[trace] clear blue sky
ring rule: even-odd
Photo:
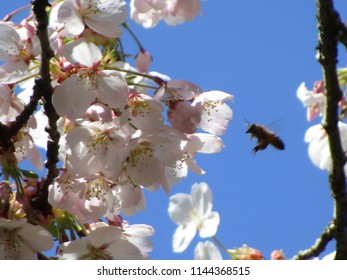
[[[179,192],[190,193],[191,185],[195,182],[206,181],[214,192],[214,211],[219,211],[221,219],[217,237],[228,248],[240,247],[245,243],[252,247],[260,249],[267,259],[273,249],[282,249],[288,258],[300,251],[311,246],[332,217],[333,209],[326,172],[315,168],[307,156],[307,145],[303,140],[306,129],[312,124],[306,122],[306,111],[296,97],[296,91],[301,82],[305,81],[308,88],[312,87],[314,81],[322,78],[322,69],[316,60],[317,30],[315,1],[289,0],[278,0],[256,1],[208,0],[202,2],[203,16],[198,16],[195,20],[176,27],[169,27],[162,23],[154,29],[147,30],[130,21],[131,27],[154,58],[152,70],[164,73],[175,79],[186,79],[207,90],[216,89],[231,93],[236,97],[232,106],[234,118],[230,123],[228,132],[222,137],[226,148],[219,154],[198,157],[197,162],[207,173],[203,176],[196,176],[191,172],[188,178],[172,189],[172,194]],[[192,259],[195,246],[199,240],[197,236],[184,253],[177,254],[172,252],[172,236],[176,227],[167,215],[168,196],[161,190],[155,193],[146,193],[147,210],[131,218],[123,217],[133,223],[146,223],[152,225],[156,231],[153,237],[154,249],[150,255],[152,259]],[[251,151],[255,144],[246,133],[245,118],[252,122],[267,124],[275,121],[275,128],[285,143],[287,149],[280,151],[270,148],[255,155]],[[0,1],[1,14],[30,1]],[[347,1],[335,1],[343,20],[347,18]],[[125,48],[133,52],[135,45],[129,41],[125,41]],[[342,53],[341,63],[345,62],[346,56]]]

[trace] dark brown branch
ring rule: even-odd
[[[344,171],[344,166],[346,162],[346,158],[345,153],[342,147],[338,124],[339,119],[338,112],[338,103],[342,97],[342,92],[339,86],[336,68],[337,64],[337,47],[340,29],[340,18],[334,7],[332,0],[317,0],[317,13],[319,34],[318,59],[323,68],[325,85],[327,94],[327,103],[325,115],[322,123],[328,135],[329,146],[330,150],[332,163],[329,172],[329,181],[331,192],[335,202],[334,217],[336,248],[336,259],[347,259],[346,217],[347,209],[346,184],[346,177]]]
[[[307,260],[313,257],[316,257],[320,255],[325,249],[328,243],[334,238],[334,234],[335,230],[334,231],[334,226],[331,222],[323,231],[319,238],[318,238],[313,246],[308,249],[301,251],[296,255],[293,258],[293,260]]]
[[[50,73],[50,59],[55,55],[50,47],[50,46],[47,28],[48,26],[48,17],[46,11],[46,7],[51,5],[47,0],[32,0],[33,10],[37,23],[37,28],[36,33],[40,40],[42,57],[41,62],[40,75],[36,78],[34,92],[37,91],[41,93],[43,98],[45,114],[48,116],[48,125],[45,130],[49,135],[49,139],[47,143],[47,159],[45,166],[48,170],[47,177],[42,182],[38,191],[38,196],[31,201],[31,205],[46,215],[51,214],[51,210],[52,208],[48,201],[48,188],[58,174],[56,164],[58,161],[58,157],[59,141],[60,135],[57,129],[57,121],[59,117],[54,108],[52,102],[52,97],[54,90],[51,84]]]

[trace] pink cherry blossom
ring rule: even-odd
[[[91,104],[97,99],[111,107],[117,108],[125,105],[128,99],[128,87],[127,83],[119,72],[112,70],[102,70],[98,68],[102,55],[100,50],[96,45],[82,38],[64,46],[63,51],[64,56],[74,65],[79,68],[79,73],[72,75],[63,81],[55,90],[53,97],[53,103],[59,115],[68,117],[69,119],[74,120],[83,116]]]

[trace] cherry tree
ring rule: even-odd
[[[155,191],[161,188],[167,193],[192,172],[202,175],[206,172],[198,165],[198,153],[210,154],[221,152],[224,146],[222,138],[233,115],[232,105],[233,95],[216,89],[207,91],[190,81],[172,79],[164,73],[149,71],[152,60],[150,52],[144,48],[126,21],[129,15],[132,20],[146,28],[153,28],[162,20],[171,27],[192,20],[201,12],[200,0],[155,1],[151,0],[131,0],[129,4],[121,0],[65,0],[61,1],[33,0],[31,5],[13,11],[0,22],[0,59],[4,62],[0,67],[0,164],[2,168],[2,181],[0,187],[0,259],[147,259],[152,248],[150,238],[156,230],[149,224],[131,224],[122,218],[145,210],[144,192]],[[307,108],[308,121],[322,116],[322,124],[313,126],[307,130],[305,138],[309,144],[309,155],[314,165],[329,172],[330,185],[335,201],[334,217],[312,248],[298,253],[293,259],[306,259],[319,256],[329,241],[336,239],[336,259],[347,259],[346,214],[345,144],[347,140],[346,126],[343,122],[346,111],[344,93],[346,69],[336,69],[338,41],[347,46],[347,31],[331,1],[317,1],[319,30],[318,59],[324,69],[324,79],[316,83],[312,91],[303,83],[298,87],[297,96]],[[205,182],[193,184],[191,194],[178,193],[170,197],[168,209],[169,216],[178,226],[173,235],[173,251],[183,252],[197,233],[202,238],[210,237],[211,241],[199,242],[195,250],[195,259],[222,259],[221,249],[232,259],[265,259],[260,250],[246,245],[240,248],[224,245],[216,237],[221,220],[217,211],[213,211],[212,190]],[[139,47],[133,66],[121,39],[124,32],[129,33]],[[12,17],[30,7],[32,11],[19,23],[12,22]],[[21,165],[27,159],[33,167],[45,173],[43,177]],[[270,259],[286,259],[284,252],[274,249]],[[57,252],[53,256],[42,252],[49,250]],[[45,149],[45,156],[38,150]]]

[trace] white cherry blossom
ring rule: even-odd
[[[127,19],[127,11],[126,2],[121,0],[65,0],[59,7],[57,15],[58,22],[63,23],[67,32],[73,35],[80,35],[85,29],[85,24],[94,31],[107,37],[118,38],[122,36],[122,30],[119,26]]]
[[[194,237],[197,231],[199,231],[200,237],[204,238],[214,236],[216,233],[220,221],[218,212],[212,212],[212,193],[208,185],[202,182],[203,183],[197,183],[192,186],[192,190],[190,195],[182,193],[176,194],[170,197],[170,201],[168,211],[170,217],[178,226],[173,237],[173,248],[174,252],[182,252],[187,248]]]
[[[128,97],[128,84],[119,72],[112,70],[106,70],[98,69],[102,55],[100,49],[93,43],[86,41],[83,37],[64,46],[63,50],[63,54],[74,66],[79,67],[79,72],[70,76],[61,83],[55,90],[53,97],[53,104],[57,112],[61,116],[67,116],[69,119],[74,120],[84,116],[87,110],[93,102],[97,99],[111,107],[117,108],[122,107],[127,103]]]
[[[219,135],[224,134],[227,128],[229,121],[232,119],[233,113],[229,106],[225,102],[228,100],[233,101],[233,96],[227,93],[220,91],[213,91],[203,92],[196,97],[191,105],[195,106],[195,104],[201,103],[203,107],[203,111],[201,117],[201,121],[198,126],[205,131],[211,133],[215,135]]]
[[[100,173],[101,173],[109,177],[119,177],[123,163],[128,155],[125,147],[128,143],[131,136],[128,131],[114,122],[103,123],[97,122],[90,122],[74,128],[66,135],[66,143],[68,159],[68,166],[71,172],[81,177],[86,177]]]
[[[154,134],[158,132],[163,128],[164,124],[164,118],[162,113],[164,109],[161,103],[152,97],[146,94],[138,94],[132,91],[129,98],[127,105],[126,105],[121,117],[123,123],[129,123],[137,129],[142,131],[141,136]]]
[[[36,253],[44,251],[49,250],[54,244],[53,238],[49,232],[40,226],[35,226],[31,224],[22,221],[8,220],[0,218],[0,259],[7,260],[21,259],[25,260],[36,259]]]
[[[143,257],[140,250],[132,243],[122,238],[122,229],[118,227],[112,226],[99,225],[85,238],[63,243],[59,247],[59,259],[64,260],[136,260],[143,259]]]

